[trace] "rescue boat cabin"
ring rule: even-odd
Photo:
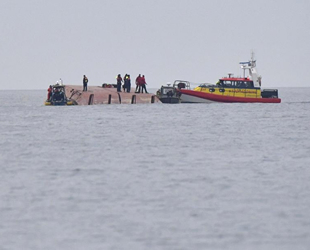
[[[254,85],[253,81],[247,78],[221,78],[217,84],[217,85],[221,87],[232,88],[255,88]],[[258,88],[260,88],[259,86]]]

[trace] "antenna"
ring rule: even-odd
[[[255,54],[253,50],[251,52],[251,67],[256,67],[256,60],[254,60]]]

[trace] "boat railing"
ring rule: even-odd
[[[179,89],[188,89],[190,90],[192,86],[192,88],[199,87],[203,87],[201,88],[206,87],[204,88],[215,86],[217,86],[213,83],[195,83],[183,80],[175,80],[173,86],[174,88]]]
[[[190,83],[189,81],[181,80],[175,80],[173,86],[174,88],[181,89],[190,89]]]

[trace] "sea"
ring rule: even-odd
[[[47,90],[0,90],[0,250],[129,250],[203,250],[207,249],[258,250],[306,250],[310,248],[310,88],[279,88],[279,97],[283,99],[281,104],[264,104],[260,103],[234,104],[215,103],[207,104],[142,104],[52,107],[44,106]]]

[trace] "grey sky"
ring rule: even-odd
[[[233,0],[105,0],[0,0],[0,62],[1,82],[0,89],[45,89],[61,77],[65,84],[81,84],[83,73],[89,77],[89,85],[100,85],[105,82],[114,84],[116,75],[128,73],[134,78],[140,73],[145,74],[149,87],[155,88],[179,78],[196,82],[213,82],[230,72],[242,75],[238,63],[249,59],[253,49],[256,56],[258,73],[262,75],[262,87],[278,87],[309,86],[307,77],[310,65],[310,0],[291,1],[285,0]]]

